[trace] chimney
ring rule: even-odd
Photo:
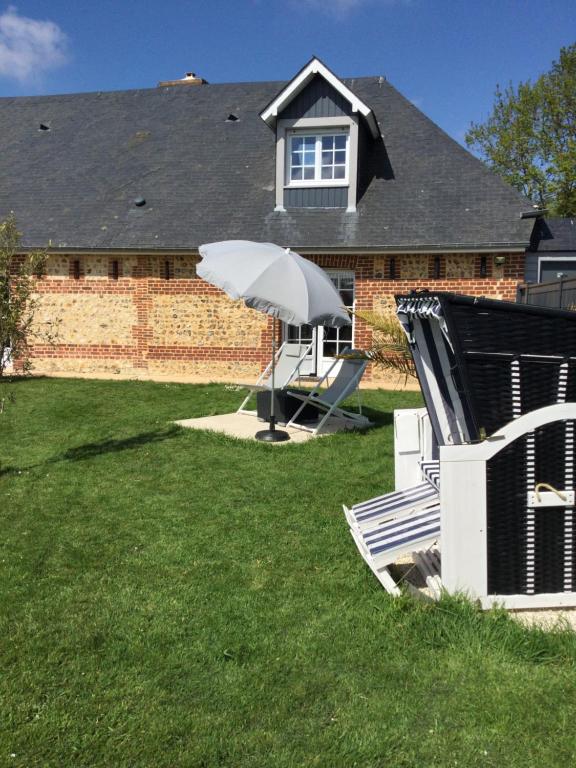
[[[207,81],[202,78],[198,76],[193,72],[187,72],[183,78],[176,80],[161,81],[158,83],[158,87],[176,86],[185,85],[198,85],[207,84]]]

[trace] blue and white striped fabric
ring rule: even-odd
[[[346,517],[350,526],[360,530],[380,524],[391,518],[413,514],[438,502],[438,491],[428,481],[401,491],[385,494],[355,505],[350,509],[344,506]]]
[[[369,565],[374,568],[381,568],[392,563],[402,554],[408,554],[413,551],[436,541],[440,536],[440,505],[438,504],[421,513],[393,520],[376,528],[357,533],[354,537],[363,551],[364,556]]]
[[[440,489],[440,464],[438,460],[432,460],[428,461],[424,461],[420,462],[420,466],[424,479],[427,480],[438,492]]]

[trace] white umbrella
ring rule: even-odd
[[[243,299],[246,305],[293,325],[323,325],[338,327],[352,323],[350,317],[343,307],[341,298],[328,276],[321,268],[287,248],[282,248],[274,244],[230,240],[200,246],[199,250],[202,260],[197,269],[197,274],[208,282],[222,289],[233,299]],[[261,439],[271,441],[288,439],[287,433],[275,430],[274,403],[274,369],[276,328],[274,323],[272,346],[272,379],[270,429],[256,434]]]

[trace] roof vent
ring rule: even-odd
[[[50,126],[46,123],[42,123],[42,121],[39,125],[39,126],[38,130],[43,131],[48,131],[50,130]]]
[[[140,196],[134,199],[134,205],[137,207],[143,207],[146,203],[146,201],[144,197]]]
[[[158,87],[168,87],[180,85],[200,85],[207,84],[206,80],[198,76],[193,72],[187,72],[183,78],[176,80],[161,81],[158,83]]]
[[[240,118],[236,115],[232,113],[230,113],[226,119],[226,122],[230,122],[233,123],[238,121],[239,119]]]

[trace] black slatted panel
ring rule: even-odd
[[[538,429],[535,433],[535,483],[547,483],[559,490],[563,490],[565,485],[565,427],[564,422],[555,422]]]
[[[511,377],[511,366],[512,358],[497,358],[474,355],[468,358],[468,371],[471,384],[474,389],[477,409],[477,417],[479,425],[485,429],[487,435],[491,435],[501,427],[513,419]]]
[[[495,306],[489,302],[477,301],[475,306],[471,306],[469,301],[464,302],[458,297],[451,298],[444,304],[445,311],[452,313],[453,327],[457,328],[462,351],[476,351],[540,355],[558,355],[565,356],[576,355],[576,313],[548,312],[544,310],[536,311],[503,302]]]
[[[546,406],[556,404],[558,400],[558,385],[560,366],[560,362],[534,361],[527,361],[523,358],[520,362],[520,376],[521,406],[522,414],[527,413]]]
[[[566,402],[576,402],[576,361],[569,361],[568,368],[567,388],[566,393]]]
[[[562,592],[564,587],[564,578],[563,574],[564,562],[564,521],[565,511],[564,507],[548,507],[535,510],[535,593],[553,593]]]
[[[526,447],[525,438],[521,438],[508,446],[487,462],[487,512],[488,594],[520,594],[525,592],[526,550]]]

